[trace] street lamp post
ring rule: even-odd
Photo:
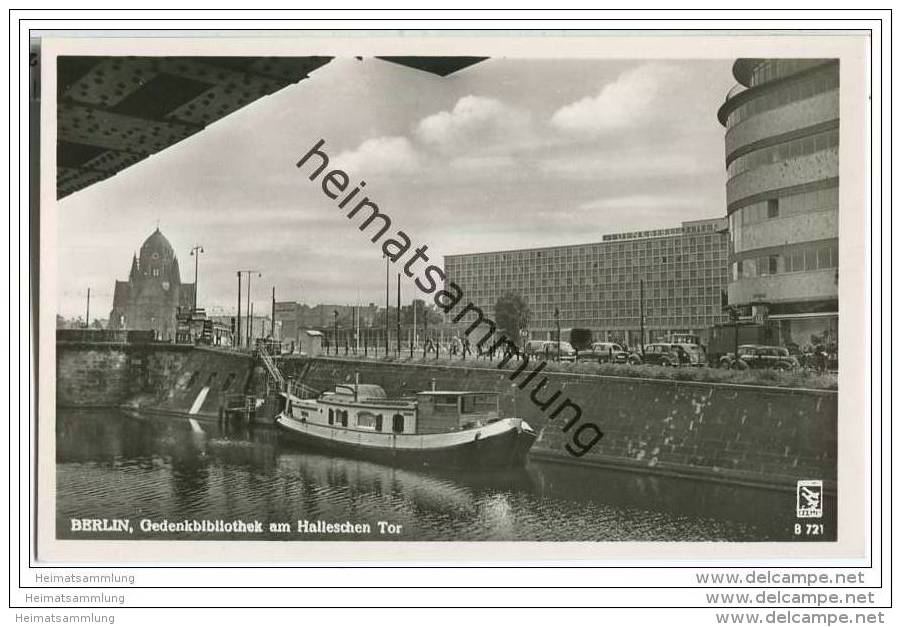
[[[199,254],[204,253],[203,245],[196,245],[191,248],[190,255],[195,257],[195,273],[193,307],[195,311],[197,308],[198,279],[199,261]]]
[[[237,274],[238,285],[237,294],[237,307],[236,326],[233,339],[233,346],[238,347],[240,346],[240,338],[242,337],[241,330],[241,281],[242,271],[238,271]]]

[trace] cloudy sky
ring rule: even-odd
[[[258,268],[264,276],[254,281],[254,300],[266,311],[272,285],[280,300],[338,303],[382,301],[384,285],[380,252],[294,164],[321,138],[334,166],[348,171],[352,185],[365,178],[367,194],[417,243],[427,243],[432,261],[446,254],[599,241],[604,233],[676,226],[682,221],[725,215],[724,131],[714,115],[732,84],[731,61],[628,61],[491,59],[444,78],[373,59],[337,59],[302,81],[214,123],[204,131],[100,183],[65,198],[59,204],[60,313],[67,316],[83,314],[85,289],[92,287],[92,311],[104,318],[110,310],[114,280],[127,278],[131,257],[158,224],[177,250],[184,282],[193,281],[192,244],[201,243],[206,251],[200,262],[200,304],[212,309],[234,309],[237,268]],[[415,293],[410,282],[404,284],[405,301]]]

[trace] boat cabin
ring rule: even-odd
[[[451,432],[486,424],[499,419],[498,394],[493,392],[437,391],[419,392],[414,399],[388,399],[384,389],[377,385],[367,384],[338,384],[333,391],[323,393],[317,400],[301,399],[291,396],[287,396],[286,413],[290,416],[305,422],[354,430],[401,434],[425,434]]]
[[[417,406],[418,432],[424,434],[446,432],[483,425],[499,419],[499,403],[498,394],[493,392],[446,391],[427,391],[416,394]]]

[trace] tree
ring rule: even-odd
[[[401,314],[402,322],[405,326],[413,324],[414,318],[413,313],[415,308],[415,313],[416,323],[419,328],[423,328],[425,324],[425,317],[428,316],[428,326],[434,326],[439,325],[443,320],[442,316],[437,310],[435,306],[427,303],[421,299],[414,299],[410,305],[402,306],[402,310]]]
[[[521,294],[513,292],[507,292],[496,300],[494,309],[496,322],[498,330],[519,346],[521,342],[521,331],[526,328],[529,320],[530,312],[528,304]]]

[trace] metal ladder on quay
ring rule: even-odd
[[[262,361],[270,376],[274,379],[278,386],[279,390],[286,390],[286,381],[268,351],[265,345],[261,343],[258,347],[258,352]]]

